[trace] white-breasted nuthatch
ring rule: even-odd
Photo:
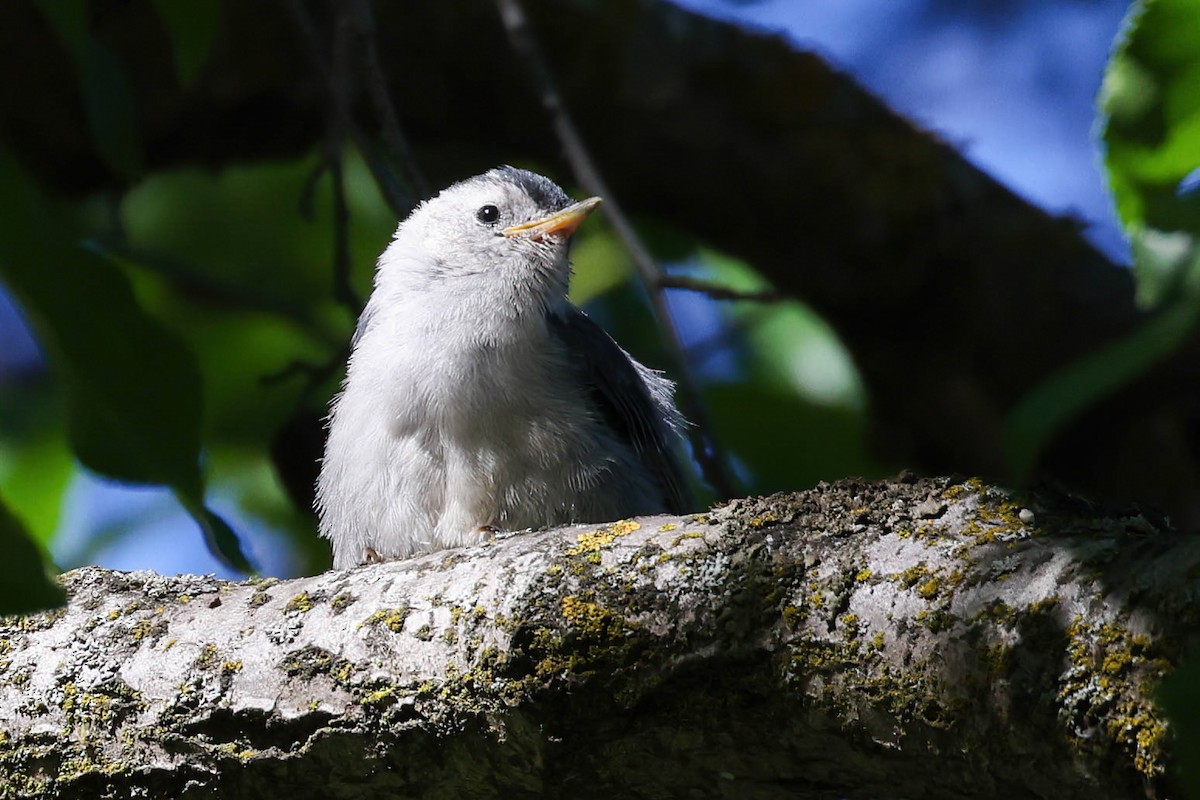
[[[357,324],[344,387],[331,406],[328,437],[316,494],[321,534],[331,541],[335,568],[480,542],[494,531],[545,527],[573,522],[604,522],[635,515],[689,510],[686,483],[673,450],[683,422],[672,401],[673,383],[636,361],[568,299],[568,238],[600,202],[599,197],[573,203],[558,185],[535,173],[505,166],[455,184],[418,206],[401,224],[378,262],[374,290]]]

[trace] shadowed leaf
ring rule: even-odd
[[[0,561],[0,615],[28,613],[61,605],[66,601],[65,592],[49,575],[38,549],[29,538],[23,527],[4,504],[0,501],[0,547],[5,555]]]

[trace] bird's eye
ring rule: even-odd
[[[500,212],[497,206],[492,204],[488,204],[481,207],[477,212],[477,219],[481,222],[489,224],[496,222],[499,218]]]

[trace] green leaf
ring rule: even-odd
[[[1005,449],[1013,479],[1019,483],[1027,481],[1032,473],[1039,455],[1052,437],[1083,409],[1146,372],[1164,357],[1170,355],[1193,330],[1200,312],[1200,304],[1191,299],[1184,299],[1159,312],[1140,328],[1057,373],[1029,392],[1010,413],[1005,424]]]
[[[153,4],[169,30],[173,49],[177,77],[181,84],[186,85],[192,82],[209,56],[213,41],[219,29],[221,17],[221,3],[216,0],[153,0]]]
[[[124,275],[111,262],[76,244],[65,215],[57,215],[5,152],[0,152],[0,245],[0,275],[26,312],[66,391],[69,441],[78,459],[91,470],[125,481],[171,485],[211,541],[225,542],[203,503],[204,483],[199,464],[202,384],[192,353],[169,331],[141,310]]]
[[[173,335],[140,309],[123,274],[106,259],[77,245],[63,218],[56,216],[6,154],[0,156],[0,183],[7,189],[0,197],[0,274],[21,303],[67,391],[69,441],[82,462],[96,472],[127,481],[196,487],[202,484],[198,462],[201,384],[193,356]]]
[[[177,283],[222,299],[226,304],[272,311],[306,324],[314,324],[315,310],[333,305],[332,263],[334,246],[329,222],[333,213],[327,175],[309,187],[317,158],[308,156],[289,162],[259,163],[227,168],[217,174],[198,170],[183,170],[150,176],[122,197],[121,215],[129,242],[137,252],[132,255],[143,267],[155,270]],[[396,223],[360,158],[345,158],[347,201],[351,215],[351,256],[354,286],[363,296],[370,288],[376,260],[388,243]],[[312,190],[312,216],[304,214],[299,199]],[[354,322],[347,320],[339,338],[347,337]]]
[[[1058,373],[1030,391],[1008,415],[1005,433],[1006,454],[1014,480],[1025,481],[1031,476],[1040,453],[1054,435],[1088,406],[1137,378],[1176,349],[1194,331],[1200,308],[1200,198],[1180,190],[1184,181],[1200,164],[1200,47],[1200,6],[1192,0],[1144,0],[1133,5],[1109,63],[1099,101],[1106,154],[1105,165],[1119,215],[1132,244],[1139,304],[1157,309],[1140,327]]]
[[[616,288],[631,276],[631,264],[616,236],[597,214],[577,236],[572,249],[573,275],[570,286],[570,299],[577,305],[582,305]]]
[[[1182,182],[1200,166],[1200,50],[1200,5],[1192,0],[1143,0],[1133,6],[1107,68],[1099,100],[1106,169],[1119,216],[1133,244],[1139,303],[1149,308],[1176,299],[1186,284],[1200,282],[1196,260],[1177,257],[1193,249],[1200,234],[1200,197],[1180,191]]]
[[[751,474],[751,491],[756,494],[810,487],[821,480],[833,480],[851,475],[870,476],[881,474],[882,469],[865,454],[865,423],[862,415],[850,409],[814,403],[790,391],[748,383],[709,386],[704,393],[717,439]]]
[[[57,530],[67,489],[76,473],[76,466],[64,438],[60,436],[41,436],[18,442],[6,442],[0,450],[0,486],[10,499],[11,511],[25,526],[34,539],[44,546],[49,544]]]
[[[65,592],[51,576],[36,545],[31,541],[21,524],[4,503],[0,500],[0,549],[5,555],[0,561],[0,615],[30,613],[62,605],[66,599]]]
[[[66,491],[77,470],[76,464],[67,442],[62,391],[47,375],[31,381],[9,381],[0,395],[0,494],[7,495],[11,512],[19,518],[36,541],[46,547],[56,532]]]
[[[143,158],[134,91],[121,65],[110,51],[90,35],[87,29],[87,3],[82,0],[43,0],[38,5],[73,56],[82,92],[85,113],[93,139],[101,156],[114,171],[125,178],[135,178],[142,170]]]
[[[243,552],[238,538],[230,526],[217,514],[195,498],[178,492],[176,497],[198,524],[210,553],[226,566],[248,575],[256,573],[256,569]]]
[[[704,392],[719,444],[728,449],[751,475],[751,489],[757,493],[811,486],[819,480],[878,475],[887,471],[866,450],[866,392],[851,357],[832,328],[817,313],[797,301],[772,303],[721,302],[714,305],[725,319],[722,328],[738,352],[739,382],[709,386]],[[767,280],[748,263],[708,249],[700,249],[698,263],[704,279],[735,291],[754,292],[772,288]]]
[[[1194,652],[1177,671],[1167,677],[1159,688],[1158,697],[1169,720],[1173,735],[1172,750],[1174,763],[1180,771],[1187,797],[1200,798],[1200,660]]]

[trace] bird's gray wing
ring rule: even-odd
[[[619,439],[632,446],[661,485],[670,513],[682,514],[693,510],[685,478],[671,446],[672,428],[685,424],[675,408],[671,398],[672,384],[653,371],[637,363],[598,325],[573,305],[564,313],[547,314],[549,331],[565,346],[571,368],[577,372],[599,414]]]

